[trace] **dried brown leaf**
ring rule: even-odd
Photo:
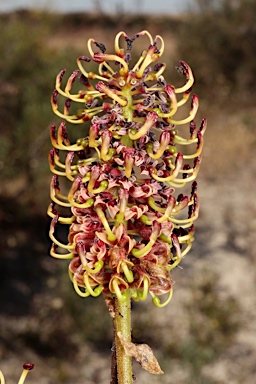
[[[153,374],[162,374],[164,373],[161,369],[156,358],[155,357],[151,348],[146,344],[136,344],[131,342],[127,342],[124,338],[121,332],[118,332],[118,336],[124,349],[127,356],[134,357],[138,363],[142,366],[142,368],[149,372]]]

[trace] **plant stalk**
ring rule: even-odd
[[[126,341],[131,342],[131,304],[130,293],[128,289],[124,295],[126,300],[121,303],[116,296],[115,301],[115,313],[114,322],[115,344],[116,358],[117,370],[118,384],[133,384],[132,368],[132,364],[131,357],[126,355],[123,347],[117,334],[121,332]]]

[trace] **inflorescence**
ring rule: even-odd
[[[116,297],[121,301],[125,300],[127,290],[134,300],[145,300],[149,292],[154,304],[160,307],[168,304],[172,295],[172,282],[170,271],[177,266],[190,249],[194,238],[194,222],[198,216],[199,208],[196,179],[202,157],[203,137],[206,127],[206,118],[197,129],[194,119],[198,109],[199,101],[196,95],[191,95],[191,107],[187,117],[180,119],[174,117],[177,112],[189,99],[194,81],[191,68],[181,60],[179,68],[185,78],[185,84],[177,88],[167,83],[162,75],[167,64],[155,63],[163,54],[164,42],[161,36],[152,37],[147,31],[143,31],[130,38],[123,31],[117,34],[114,45],[115,54],[108,54],[104,45],[92,39],[87,42],[90,55],[77,58],[78,69],[73,72],[63,88],[64,69],[59,73],[51,101],[53,110],[62,120],[58,128],[53,124],[50,130],[52,148],[49,154],[50,168],[54,175],[51,182],[50,191],[52,202],[47,212],[52,218],[50,234],[53,244],[50,252],[55,258],[70,259],[69,273],[75,289],[81,297],[98,296],[102,293],[109,297]],[[142,52],[137,62],[131,66],[131,51],[134,40],[142,36],[148,36],[150,46]],[[89,132],[71,144],[68,137],[66,122],[74,124],[85,124],[85,129],[89,124]],[[55,236],[57,223],[69,225],[68,244],[63,244]],[[60,190],[60,176],[70,181],[66,194]],[[89,65],[98,64],[98,74],[86,71],[84,64]],[[174,195],[176,189],[185,188],[190,185],[191,193]],[[72,91],[80,81],[83,88],[76,93]],[[59,212],[64,207],[72,213],[65,216]],[[120,39],[124,39],[128,49],[120,48]],[[158,296],[168,294],[162,303]],[[80,108],[74,110],[74,103],[80,103]],[[189,128],[185,130],[176,128],[184,125]]]

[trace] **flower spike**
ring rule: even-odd
[[[171,299],[173,291],[170,272],[180,264],[194,242],[194,225],[199,213],[196,179],[202,158],[203,138],[207,124],[205,118],[197,128],[196,117],[200,99],[191,93],[194,80],[192,71],[187,63],[181,60],[178,69],[185,77],[185,84],[177,88],[166,81],[163,75],[167,65],[160,60],[164,52],[164,39],[160,36],[152,37],[148,31],[144,30],[130,37],[123,30],[115,36],[113,52],[107,52],[104,44],[92,38],[88,41],[88,55],[82,55],[77,60],[77,68],[69,76],[64,69],[57,76],[51,100],[53,112],[63,120],[57,128],[53,123],[50,129],[51,149],[48,159],[53,177],[50,186],[50,195],[53,203],[48,207],[48,214],[52,219],[49,235],[53,243],[50,254],[57,259],[70,259],[69,275],[77,294],[83,297],[105,295],[109,301],[114,297],[123,304],[129,294],[135,301],[144,300],[150,295],[155,306],[164,307]],[[142,36],[148,39],[147,45],[135,62],[130,66],[133,47]],[[84,129],[84,134],[71,143],[68,136],[69,124],[81,124]],[[63,243],[58,240],[55,231],[57,224],[69,225],[68,239]],[[187,101],[191,100],[190,112],[179,120],[177,116]],[[182,189],[191,184],[191,195],[176,194],[175,189]],[[95,72],[86,69],[90,61],[98,68]],[[163,302],[158,298],[165,294]]]

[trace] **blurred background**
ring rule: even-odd
[[[58,122],[50,108],[50,96],[54,87],[56,74],[65,67],[69,73],[76,68],[76,57],[87,54],[87,40],[92,37],[112,48],[115,34],[122,29],[130,36],[146,28],[152,35],[161,34],[167,44],[163,59],[168,65],[165,78],[174,85],[178,75],[175,68],[182,59],[192,67],[196,81],[194,90],[200,97],[201,102],[196,122],[207,115],[209,128],[205,136],[204,158],[198,178],[201,207],[200,216],[196,223],[196,240],[190,253],[173,273],[175,283],[173,301],[163,309],[156,309],[149,301],[133,305],[133,337],[136,342],[145,342],[152,347],[166,375],[154,378],[134,363],[136,382],[142,384],[254,384],[256,372],[256,336],[255,267],[256,255],[254,246],[256,225],[255,175],[256,113],[256,0],[140,1],[57,1],[13,0],[8,2],[0,1],[1,54],[0,65],[0,223],[1,227],[0,252],[0,368],[4,373],[9,384],[16,383],[24,361],[32,361],[36,366],[26,381],[41,384],[104,384],[110,381],[110,351],[112,339],[112,326],[103,298],[83,299],[75,295],[67,274],[67,263],[50,258],[48,234],[49,222],[46,212],[50,199],[48,194],[51,176],[48,168],[47,155],[50,148],[49,127],[53,121]]]

